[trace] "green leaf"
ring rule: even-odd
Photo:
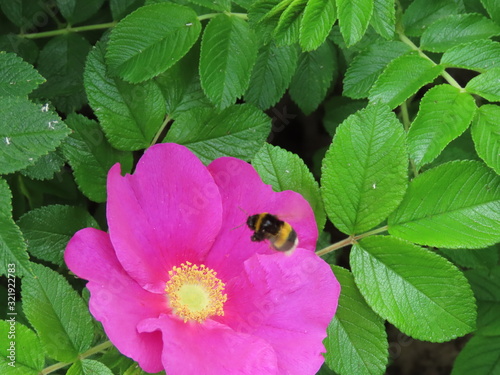
[[[166,70],[186,54],[196,41],[201,30],[201,25],[195,12],[191,8],[171,3],[164,2],[142,7],[126,17],[112,30],[105,61],[109,64],[110,72],[119,76],[132,83],[136,83],[147,80]]]
[[[113,347],[108,348],[99,359],[103,364],[112,369],[116,373],[124,375],[127,369],[132,366],[136,366],[137,368],[137,363],[131,359],[121,354],[116,348],[117,347],[111,346]]]
[[[43,370],[45,363],[45,359],[41,344],[35,333],[27,327],[17,322],[15,316],[7,316],[7,320],[0,320],[0,370],[3,375],[38,375]],[[13,349],[14,356],[11,357],[11,350]]]
[[[24,38],[16,34],[5,34],[0,36],[0,51],[10,52],[14,53],[20,57],[26,62],[30,64],[34,64],[36,62],[39,52],[38,46],[33,40]]]
[[[404,132],[401,124],[393,113],[387,107],[379,105],[368,107],[351,116],[338,127],[332,143],[323,161],[321,183],[322,194],[328,216],[334,225],[341,231],[350,235],[361,233],[374,227],[384,220],[401,202],[407,186],[407,155]]]
[[[32,263],[32,267],[36,276],[28,276],[23,279],[22,286],[23,309],[29,321],[35,329],[47,354],[58,361],[71,362],[81,353],[90,348],[93,337],[93,328],[92,319],[85,304],[81,298],[71,287],[63,276],[50,269],[38,264]]]
[[[275,39],[278,45],[290,45],[298,42],[300,30],[301,17],[306,5],[307,0],[292,0],[291,2],[281,15],[273,33]]]
[[[42,75],[48,80],[31,94],[36,98],[43,99],[49,98],[56,108],[65,113],[69,113],[80,109],[87,102],[83,84],[83,74],[86,58],[91,46],[87,40],[81,36],[74,33],[67,34],[51,39],[40,52],[37,68],[41,75]]]
[[[367,48],[373,44],[383,41],[373,28],[369,28],[361,40],[356,44],[350,47],[347,47],[341,34],[340,29],[338,25],[334,25],[330,34],[327,39],[333,41],[339,48],[339,57],[343,57],[346,63],[351,63],[354,57]]]
[[[12,194],[8,184],[7,181],[0,177],[0,213],[7,214],[5,215],[10,215],[12,211],[12,206],[11,202],[12,198]]]
[[[199,157],[206,164],[219,157],[226,156],[231,156],[249,161],[263,144],[271,129],[270,118],[258,109],[248,104],[232,105],[220,112],[207,108],[195,108],[180,114],[165,137],[164,142],[171,142],[185,145]]]
[[[294,0],[261,0],[256,2],[252,8],[250,9],[251,13],[255,13],[251,18],[253,17],[257,23],[260,23],[272,20],[277,22],[282,14],[286,9]]]
[[[412,181],[401,204],[389,218],[388,225],[389,232],[393,235],[419,244],[438,247],[459,248],[479,248],[488,246],[500,241],[500,177],[480,162],[474,161],[455,161],[438,166],[423,173]]]
[[[446,146],[450,142],[464,132],[468,127],[475,113],[476,109],[474,98],[470,95],[463,92],[459,89],[447,84],[443,84],[434,87],[427,91],[420,103],[419,111],[408,132],[408,146],[410,155],[418,169],[424,165],[434,160]]]
[[[327,40],[317,50],[302,53],[299,57],[298,65],[296,71],[289,88],[289,92],[291,97],[294,101],[306,115],[314,111],[321,103],[324,99],[332,81],[336,80],[338,64],[334,45]]]
[[[367,49],[361,52],[351,63],[344,77],[343,94],[354,99],[366,98],[369,94],[370,89],[377,79],[392,60],[412,50],[408,45],[398,41],[385,41],[368,45]]]
[[[246,10],[250,9],[250,7],[257,1],[255,0],[234,0],[233,2],[239,6]]]
[[[470,270],[465,272],[465,276],[467,277],[474,292],[478,307],[477,328],[477,334],[481,334],[487,336],[500,336],[500,321],[498,318],[500,315],[500,266],[497,266],[488,273],[483,270]]]
[[[334,136],[338,126],[351,115],[367,106],[367,100],[352,100],[344,96],[334,96],[327,100],[324,105],[325,110],[325,114],[323,118],[323,125],[330,136]]]
[[[372,15],[374,3],[373,0],[360,0],[356,1],[348,0],[336,0],[338,17],[339,19],[340,30],[347,46],[351,46],[360,41],[367,29]]]
[[[475,326],[476,310],[473,293],[464,275],[452,264],[438,255],[428,250],[390,236],[374,236],[363,239],[353,246],[350,255],[350,262],[356,283],[362,295],[377,314],[386,319],[404,333],[416,339],[434,342],[444,342],[471,332]]]
[[[144,5],[145,0],[110,0],[110,7],[113,19],[114,20],[119,20],[143,5]]]
[[[5,96],[23,96],[27,95],[39,85],[46,81],[30,64],[25,62],[19,57],[12,53],[0,52],[0,97]]]
[[[206,8],[211,9],[222,12],[227,11],[229,12],[231,9],[231,1],[229,0],[188,0],[191,2],[202,6]]]
[[[447,50],[442,56],[440,64],[446,67],[455,67],[476,70],[480,72],[484,72],[491,68],[498,67],[500,66],[500,43],[492,41],[487,39],[488,40],[478,40],[467,43],[461,44]]]
[[[88,227],[98,228],[98,225],[94,218],[84,209],[80,207],[57,205],[49,205],[28,212],[20,218],[18,224],[26,239],[28,244],[28,250],[31,255],[39,259],[53,263],[59,266],[64,265],[64,260],[63,256],[67,244],[73,235],[79,230]]]
[[[199,50],[195,55],[194,47],[189,53],[173,66],[156,77],[155,81],[158,85],[165,99],[168,116],[171,118],[176,119],[179,114],[195,107],[212,107],[212,105],[206,96],[201,87],[200,79],[198,73]]]
[[[0,211],[0,259],[4,260],[0,265],[0,275],[15,274],[16,277],[21,277],[30,274],[31,265],[28,259],[28,254],[26,251],[26,245],[19,227],[14,222],[9,212],[9,214]],[[16,272],[9,272],[13,267]]]
[[[126,375],[147,375],[151,373],[146,372],[139,367],[137,363],[133,363],[127,367],[123,373],[121,374]],[[165,373],[164,371],[160,371],[160,372],[155,373],[155,375],[165,375]]]
[[[227,107],[235,102],[237,98],[241,97],[247,89],[252,69],[257,57],[257,46],[256,39],[247,22],[234,15],[220,14],[211,20],[205,29],[201,45],[200,68],[201,85],[209,99],[217,106],[222,109]]]
[[[5,260],[0,263],[0,275],[14,274],[17,277],[22,277],[30,272],[30,264],[26,250],[26,245],[19,229],[12,219],[12,194],[8,185],[4,179],[0,178],[0,259]]]
[[[292,0],[257,0],[250,6],[248,14],[249,24],[252,30],[253,29],[258,40],[258,45],[261,46],[270,43],[273,38],[273,32],[279,20],[281,14],[292,1]],[[277,43],[280,44],[287,44],[285,43]]]
[[[252,164],[262,179],[264,183],[272,185],[274,191],[292,190],[301,194],[309,203],[315,214],[317,226],[320,232],[323,228],[326,221],[326,217],[323,204],[320,193],[319,187],[317,182],[303,160],[297,155],[278,147],[266,143],[259,151],[252,160]]]
[[[77,183],[81,191],[90,199],[96,202],[106,202],[106,188],[107,174],[110,168],[116,163],[120,163],[122,167],[122,173],[128,173],[132,170],[133,157],[130,152],[119,151],[112,148],[105,138],[98,123],[78,114],[71,114],[66,120],[66,124],[74,131],[63,143],[62,149],[72,168]]]
[[[37,105],[24,98],[18,97],[3,97],[0,109],[0,117],[2,120],[0,123],[0,173],[10,173],[24,168],[28,166],[41,156],[55,149],[67,135],[69,131],[57,114],[48,109],[48,104],[42,105]]]
[[[395,24],[396,20],[395,15],[395,5],[393,0],[374,0],[374,4],[373,15],[370,22],[373,27],[379,35],[388,40],[393,39],[395,31]]]
[[[52,179],[43,181],[33,180],[20,176],[15,183],[17,194],[23,194],[22,197],[17,196],[17,203],[22,207],[16,207],[17,211],[15,216],[20,216],[32,207],[38,207],[55,201],[60,202],[65,202],[75,204],[82,202],[83,197],[79,192],[76,184],[74,180],[73,175],[65,170],[63,170]]]
[[[104,2],[104,0],[56,0],[57,6],[61,13],[64,18],[71,24],[81,23],[81,22],[85,21],[95,14],[100,9]]]
[[[415,93],[423,86],[431,82],[440,74],[444,71],[443,67],[435,64],[427,59],[416,54],[407,54],[394,59],[387,67],[379,77],[370,91],[369,99],[374,103],[386,103],[392,109],[399,105]]]
[[[0,0],[0,6],[3,13],[12,23],[21,28],[24,29],[38,28],[40,19],[38,16],[41,14],[45,15],[45,3],[31,0],[18,0],[14,1],[10,0]]]
[[[486,72],[479,75],[470,80],[466,86],[467,93],[468,92],[481,96],[489,101],[494,102],[500,102],[500,88],[498,82],[500,82],[500,67],[496,67],[491,69]]]
[[[403,22],[405,34],[411,36],[421,36],[424,31],[434,22],[439,19],[450,15],[451,14],[457,14],[463,11],[464,8],[462,0],[435,0],[431,1],[425,0],[415,0],[407,8],[403,15]]]
[[[337,18],[337,16],[335,0],[308,0],[307,4],[304,11],[300,26],[300,33],[299,35],[300,45],[303,51],[311,51],[316,49],[324,43],[332,28]]]
[[[500,372],[500,336],[484,336],[478,335],[473,337],[472,337],[459,354],[455,361],[451,375],[466,375],[470,374],[479,375],[492,375]]]
[[[298,52],[296,46],[278,46],[272,42],[260,48],[251,76],[247,92],[245,94],[245,100],[250,103],[264,110],[275,104],[281,99],[290,83],[296,69],[298,58]]]
[[[500,175],[500,107],[493,105],[482,105],[477,111],[471,127],[472,136],[477,153],[489,167],[495,170]]]
[[[373,375],[383,375],[386,368],[388,353],[388,344],[383,320],[378,316],[374,312],[366,303],[359,291],[350,272],[342,267],[331,266],[342,288],[336,314],[327,329],[327,337],[324,342],[326,350],[325,357],[326,364],[340,374]]]
[[[86,65],[84,79],[86,92],[91,106],[96,114],[105,133],[111,144],[115,148],[128,151],[142,149],[149,146],[156,133],[160,128],[165,116],[165,102],[160,89],[152,80],[135,85],[127,83],[117,78],[110,77],[107,72],[104,57],[106,46],[100,41],[89,54]]]
[[[422,35],[420,47],[425,50],[436,52],[443,52],[450,48],[463,43],[485,38],[489,38],[493,36],[500,35],[500,26],[480,14],[462,14],[460,15],[452,15],[438,20],[428,27]]]
[[[33,164],[20,171],[23,175],[28,177],[32,179],[43,180],[53,179],[55,173],[59,172],[66,161],[61,152],[59,148],[54,151],[42,156],[36,160]]]
[[[84,360],[79,360],[74,363],[68,370],[66,374],[67,375],[113,375],[113,372],[107,366],[100,362],[95,360],[83,359]]]
[[[500,24],[500,3],[496,0],[481,0],[481,2],[484,7],[487,11],[493,21],[494,21],[498,24]]]
[[[463,134],[448,144],[440,155],[432,162],[423,167],[422,171],[433,168],[441,164],[452,161],[461,160],[480,160],[480,159],[475,150],[471,135],[469,130],[466,130]]]
[[[492,246],[484,249],[439,249],[439,252],[443,254],[448,259],[459,266],[462,267],[474,269],[488,269],[494,267],[498,264],[499,258],[499,248],[496,246]]]

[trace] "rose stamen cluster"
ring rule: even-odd
[[[174,313],[181,318],[184,322],[193,321],[202,322],[209,317],[216,316],[224,316],[223,306],[227,299],[227,295],[223,293],[225,285],[221,280],[216,277],[217,273],[213,270],[208,268],[203,265],[194,265],[189,262],[185,262],[179,267],[174,267],[169,273],[170,280],[167,282],[165,290],[167,294],[170,305]]]

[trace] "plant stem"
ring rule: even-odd
[[[105,342],[100,344],[90,349],[78,356],[77,360],[80,360],[102,351],[112,346],[112,344],[109,340]],[[42,375],[46,375],[49,374],[74,363],[74,361],[72,362],[60,362],[45,368],[38,374]]]
[[[418,47],[405,35],[401,32],[398,32],[399,37],[401,41],[408,45],[414,50],[421,56],[430,61],[434,66],[439,64],[437,64]],[[441,74],[441,76],[452,86],[458,88],[461,92],[465,91],[451,75],[445,71],[444,70]]]
[[[441,74],[441,76],[452,86],[458,88],[461,92],[465,92],[466,90],[462,87],[460,85],[448,72],[444,71]]]
[[[246,13],[230,13],[234,16],[241,18],[245,20],[248,20],[248,14]]]
[[[404,101],[400,106],[403,123],[405,131],[408,132],[408,131],[410,127],[410,122],[408,109],[407,105],[407,101]]]
[[[204,20],[213,18],[218,15],[222,13],[209,13],[207,14],[201,15],[197,17],[199,21],[203,21]]]
[[[382,226],[384,227],[377,228],[375,229],[364,233],[356,236],[354,236],[354,240],[356,241],[363,238],[367,237],[384,232],[388,230],[388,226]]]
[[[213,18],[217,16],[222,13],[208,13],[210,14],[206,14],[198,16],[198,20],[200,21]],[[244,20],[248,20],[248,14],[246,13],[238,13],[224,12],[225,14],[233,16],[244,19]]]
[[[400,106],[403,123],[405,131],[408,132],[408,131],[410,127],[410,122],[407,104],[407,100],[400,105]],[[413,160],[411,158],[410,160],[410,165],[412,170],[415,177],[418,175],[418,170]]]
[[[44,32],[37,33],[23,34],[23,33],[18,36],[29,39],[33,39],[49,37],[66,34],[74,32],[81,32],[95,30],[110,28],[114,27],[118,23],[116,21],[100,24],[83,26],[75,27],[68,27],[61,29]]]
[[[165,119],[160,127],[160,128],[155,135],[151,143],[150,142],[150,146],[155,145],[158,140],[160,136],[164,130],[168,123],[171,119],[168,114],[165,118]]]
[[[388,226],[384,226],[373,230],[356,236],[350,236],[343,240],[326,247],[320,250],[316,251],[317,256],[322,256],[346,246],[351,245],[357,242],[357,240],[376,234],[387,231]]]
[[[320,250],[316,251],[317,256],[322,256],[346,246],[350,245],[354,243],[354,239],[351,235],[349,237],[343,240],[326,247]]]

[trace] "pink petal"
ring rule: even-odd
[[[250,238],[253,232],[245,225],[248,215],[266,212],[275,215],[291,224],[297,233],[299,240],[299,246],[314,251],[318,233],[314,214],[308,202],[299,194],[293,191],[273,192],[272,187],[263,183],[254,168],[243,160],[227,157],[214,160],[208,167],[218,186],[221,194],[223,207],[223,223],[220,233],[209,254],[206,263],[212,266],[223,263],[231,263],[232,267],[228,267],[218,272],[223,280],[228,280],[241,272],[241,266],[245,260],[255,253],[275,253],[268,241],[258,242],[252,242]]]
[[[225,305],[225,315],[217,320],[240,332],[255,335],[268,341],[274,348],[277,354],[280,374],[314,375],[324,361],[322,354],[324,350],[322,342],[326,335],[326,329],[337,308],[340,286],[329,265],[312,252],[299,248],[289,257],[278,254],[268,255],[258,254],[245,261],[245,272],[228,283],[227,289],[228,300]]]
[[[65,253],[65,260],[70,270],[80,277],[89,280],[87,287],[91,294],[89,305],[92,315],[101,322],[108,337],[121,353],[136,360],[145,371],[157,372],[163,369],[161,361],[162,339],[160,333],[138,333],[136,324],[147,318],[156,317],[169,310],[165,296],[149,292],[140,287],[135,281],[128,276],[116,257],[107,233],[91,228],[86,228],[76,233],[68,244]]]
[[[167,374],[178,375],[191,375],[195,374],[218,375],[277,375],[282,373],[277,371],[276,357],[273,348],[266,342],[258,337],[236,332],[228,327],[214,321],[208,320],[201,324],[197,323],[186,323],[170,316],[163,315],[158,319],[149,319],[142,322],[139,326],[140,332],[151,332],[160,330],[163,336],[164,348],[162,359]]]
[[[125,269],[138,283],[147,289],[159,293],[163,293],[169,270],[187,261],[198,263],[208,251],[213,243],[221,225],[221,201],[219,191],[207,169],[193,153],[183,146],[172,144],[159,144],[149,148],[141,158],[133,174],[121,177],[119,165],[115,165],[108,174],[108,199],[107,214],[110,236],[118,258]]]

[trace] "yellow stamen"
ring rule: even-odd
[[[223,306],[227,299],[227,295],[223,293],[225,285],[217,276],[215,271],[202,265],[194,265],[189,262],[185,262],[179,267],[174,267],[169,273],[170,279],[166,284],[165,290],[169,300],[170,306],[175,314],[184,320],[184,322],[191,321],[203,322],[207,318],[213,316],[224,316]]]

